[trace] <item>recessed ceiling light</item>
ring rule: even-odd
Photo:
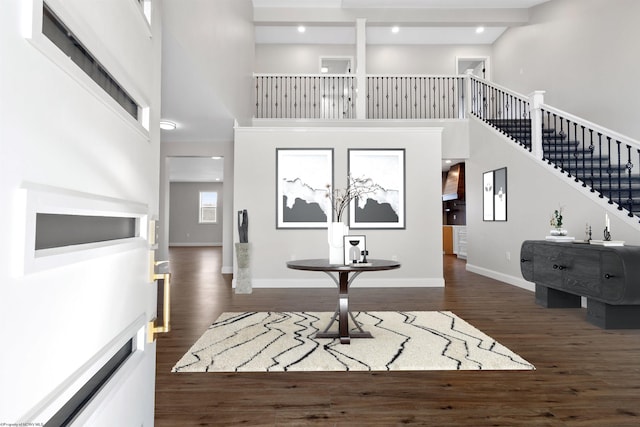
[[[329,70],[328,67],[321,67],[321,73],[328,73]]]
[[[219,156],[212,156],[211,159],[216,160],[220,160],[224,158],[220,156]]]
[[[452,163],[452,161],[448,159],[444,161],[446,162],[444,163],[448,164]]]
[[[476,33],[479,34],[483,33],[485,30],[485,28],[481,26],[476,28]]]
[[[399,32],[399,28],[398,26],[394,26],[393,28],[392,26],[392,30],[391,28],[392,33],[397,33]]]
[[[172,130],[176,129],[176,124],[170,121],[165,120],[161,120],[160,123],[160,128],[164,130]]]
[[[304,26],[300,25],[301,26],[298,26],[297,30],[299,31],[297,32],[303,33],[307,30],[306,29]]]

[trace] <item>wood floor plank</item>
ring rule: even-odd
[[[256,289],[251,295],[235,295],[231,289],[231,276],[219,274],[221,262],[220,248],[171,248],[172,282],[172,332],[157,337],[156,426],[250,425],[255,426],[383,426],[406,425],[454,426],[640,426],[640,330],[603,330],[586,322],[586,309],[546,309],[536,305],[533,293],[466,271],[465,262],[445,255],[445,288],[352,289],[350,306],[355,310],[449,310],[511,349],[536,366],[536,371],[472,371],[257,373],[171,373],[170,369],[218,316],[226,311],[334,311],[337,291],[330,289]]]

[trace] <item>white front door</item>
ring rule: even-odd
[[[151,25],[142,8],[150,3],[127,0],[100,2],[75,0],[38,0],[4,0],[0,17],[0,343],[0,423],[34,425],[41,423],[104,426],[153,426],[156,343],[147,339],[148,322],[155,317],[156,287],[150,274],[150,259],[154,247],[148,228],[158,213],[160,38],[159,11],[152,11]]]

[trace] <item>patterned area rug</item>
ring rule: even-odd
[[[333,314],[328,312],[269,312],[223,313],[176,364],[171,372],[262,372],[285,371],[381,371],[404,370],[533,370],[534,366],[493,339],[450,312],[367,312],[353,313],[365,331],[371,332],[374,338],[351,339],[350,345],[340,344],[339,339],[315,339],[315,333],[326,328]]]

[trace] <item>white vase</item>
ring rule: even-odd
[[[349,229],[343,222],[333,222],[328,224],[328,233],[329,255],[329,260],[330,264],[344,264],[344,236],[349,234]]]

